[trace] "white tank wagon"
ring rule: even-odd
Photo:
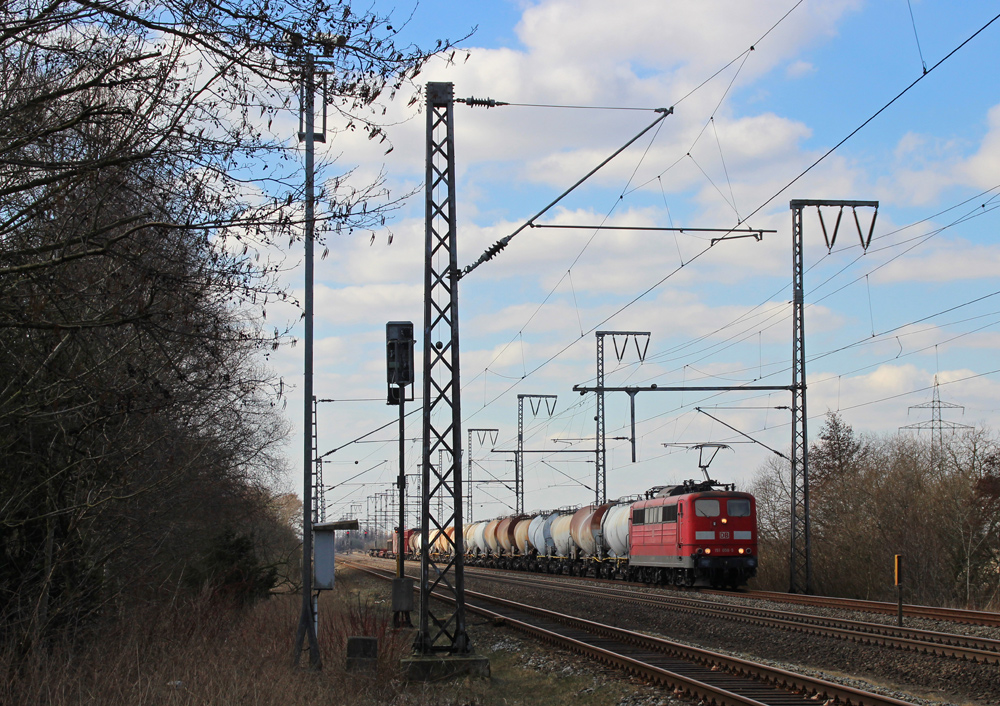
[[[485,555],[488,551],[488,545],[485,538],[485,532],[489,523],[485,521],[476,523],[473,538],[476,555]]]
[[[466,525],[464,529],[465,545],[465,552],[467,556],[473,556],[477,554],[476,532],[479,528],[480,522],[473,522]]]
[[[464,550],[466,554],[473,553],[473,545],[474,539],[475,523],[470,522],[464,525],[463,530],[463,536]]]
[[[442,531],[435,528],[430,528],[428,531],[428,541],[427,545],[430,553],[432,554],[439,553],[439,541]]]
[[[602,523],[602,532],[603,544],[608,556],[619,559],[627,559],[629,554],[629,534],[631,515],[631,504],[627,503],[613,505],[605,514]]]
[[[549,556],[555,553],[555,544],[552,537],[551,526],[553,521],[560,516],[558,512],[546,512],[535,516],[530,522],[528,534],[529,540],[537,553],[538,556]]]
[[[631,503],[618,501],[603,505],[596,509],[589,518],[589,528],[594,540],[595,549],[587,558],[591,566],[577,566],[577,571],[585,576],[592,567],[595,576],[610,579],[627,570],[629,550],[629,532],[631,517]]]

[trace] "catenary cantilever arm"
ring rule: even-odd
[[[673,107],[668,108],[659,108],[655,111],[660,113],[659,117],[575,183],[550,203],[510,234],[499,240],[487,249],[476,261],[462,269],[458,274],[460,278],[466,276],[483,263],[491,259],[507,246],[514,237],[526,228],[532,226],[535,220],[539,218],[603,167],[651,129],[657,125],[669,115],[673,113]]]

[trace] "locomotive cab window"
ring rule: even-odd
[[[747,499],[729,499],[727,502],[727,513],[729,517],[748,517],[751,513],[750,501]]]
[[[720,503],[718,499],[704,498],[695,500],[695,515],[701,517],[716,517],[720,515]]]
[[[633,511],[633,520],[632,518],[633,525],[640,525],[645,523],[645,509],[637,509]]]

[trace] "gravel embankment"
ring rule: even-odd
[[[878,691],[913,703],[968,705],[1000,704],[1000,666],[964,663],[955,659],[932,656],[755,626],[718,619],[687,615],[666,610],[652,614],[648,607],[630,606],[575,596],[568,599],[556,596],[544,587],[532,588],[513,587],[467,575],[466,584],[469,589],[492,593],[507,598],[660,636],[868,690]],[[1000,630],[936,621],[907,619],[905,625],[924,629],[1000,638]],[[799,606],[772,604],[775,608],[797,612],[819,613],[853,620],[893,623],[893,616]],[[703,599],[760,606],[760,600],[738,596],[699,596]]]

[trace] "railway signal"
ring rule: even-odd
[[[411,627],[412,596],[413,580],[404,576],[403,534],[405,525],[405,497],[406,493],[405,460],[405,417],[406,387],[414,383],[414,334],[413,323],[409,321],[389,321],[386,326],[387,376],[388,391],[387,404],[399,406],[399,419],[398,436],[399,450],[397,486],[399,495],[398,510],[398,524],[395,529],[398,545],[396,571],[392,592],[393,623],[395,627]]]

